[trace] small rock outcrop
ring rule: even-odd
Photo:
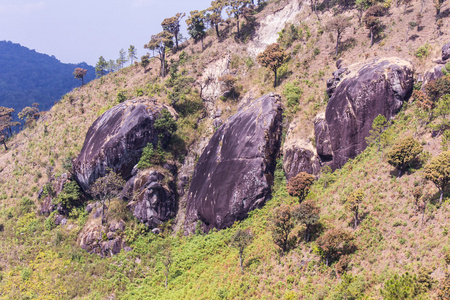
[[[172,175],[167,172],[163,173],[152,169],[146,169],[148,170],[141,171],[135,176],[128,181],[124,190],[124,194],[129,194],[125,197],[131,198],[128,206],[138,220],[152,229],[174,217],[177,212],[177,203],[176,186]]]
[[[425,86],[430,82],[440,78],[444,76],[444,71],[443,69],[447,67],[445,65],[450,58],[450,43],[446,43],[442,48],[442,57],[434,62],[438,63],[438,65],[434,67],[427,72],[423,75],[422,84],[422,90],[424,90]]]
[[[91,184],[98,178],[104,176],[107,168],[110,168],[121,175],[126,180],[130,178],[132,170],[139,160],[143,149],[148,143],[152,143],[156,146],[159,133],[154,129],[153,125],[160,112],[165,106],[158,103],[154,100],[143,98],[129,100],[110,109],[98,118],[88,130],[82,149],[80,153],[73,163],[75,176],[76,180],[86,192]]]
[[[119,221],[113,221],[107,225],[99,225],[98,222],[93,222],[85,226],[79,236],[77,241],[81,248],[92,254],[96,253],[103,257],[112,256],[118,254],[123,249],[127,251],[131,250],[122,239],[122,234],[125,229],[125,223],[121,220]]]
[[[442,48],[442,60],[445,61],[449,59],[450,57],[450,42],[448,43],[446,43]]]
[[[276,161],[280,143],[282,114],[281,104],[278,97],[266,95],[260,98],[228,119],[214,134],[199,159],[195,168],[188,194],[185,224],[188,231],[192,232],[198,220],[202,221],[204,230],[208,230],[213,228],[222,229],[232,225],[235,221],[244,219],[249,211],[262,206],[270,195]]]
[[[288,180],[293,177],[295,177],[298,173],[303,172],[316,175],[320,172],[321,167],[319,158],[313,142],[313,134],[311,133],[311,129],[307,121],[302,119],[293,119],[291,122],[287,131],[285,140],[283,144],[283,168],[285,172],[286,178]]]
[[[392,118],[401,108],[404,101],[408,100],[413,88],[413,68],[411,62],[396,58],[377,58],[363,64],[349,66],[347,75],[340,81],[327,106],[324,119],[320,117],[316,119],[315,126],[316,143],[318,155],[334,169],[341,167],[350,159],[362,152],[367,146],[365,139],[369,134],[373,121],[379,114],[383,115],[388,119]]]
[[[54,176],[51,177],[49,182],[43,187],[42,187],[38,193],[38,199],[42,199],[40,209],[40,213],[44,215],[49,214],[57,209],[60,213],[64,213],[63,209],[61,205],[55,205],[53,200],[57,198],[58,196],[63,190],[66,183],[70,182],[71,177],[68,173],[64,173],[56,179]]]

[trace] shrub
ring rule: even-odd
[[[406,137],[397,141],[392,147],[389,151],[386,156],[387,158],[387,162],[393,166],[398,169],[399,173],[397,174],[399,178],[404,170],[405,171],[407,167],[409,167],[417,157],[423,150],[423,146],[417,142],[414,138],[410,137]]]
[[[81,203],[80,199],[82,194],[81,193],[80,187],[78,185],[75,181],[71,181],[67,183],[66,183],[61,193],[59,193],[57,197],[52,201],[55,205],[60,203],[64,210],[70,211],[73,207],[80,205]]]
[[[167,147],[170,143],[171,139],[173,135],[177,129],[177,125],[175,121],[170,113],[167,109],[162,109],[159,116],[158,117],[155,121],[154,126],[155,130],[158,131],[159,135],[158,136],[160,141],[163,148]]]
[[[149,168],[155,165],[161,165],[165,163],[165,161],[164,152],[160,149],[154,150],[153,144],[149,143],[148,143],[146,147],[143,150],[143,152],[137,166],[138,169],[144,169]]]
[[[34,203],[31,199],[27,197],[23,197],[20,202],[20,212],[23,214],[29,213],[31,210],[31,209],[35,207]]]
[[[118,103],[122,103],[123,102],[127,99],[126,95],[126,91],[124,90],[122,90],[118,92],[116,98]]]
[[[425,58],[429,56],[431,52],[431,45],[427,43],[426,44],[419,47],[417,49],[414,54],[417,58],[421,59]]]
[[[283,93],[286,98],[287,102],[287,106],[292,107],[297,105],[301,96],[303,93],[302,89],[299,86],[298,82],[294,81],[295,82],[290,82],[285,85],[284,88]]]
[[[418,284],[416,275],[411,275],[408,273],[406,273],[400,276],[396,274],[390,279],[385,282],[384,287],[381,291],[384,300],[389,300],[412,300],[416,298],[420,293],[420,285]]]

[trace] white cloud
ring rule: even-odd
[[[134,0],[132,3],[132,7],[135,8],[137,8],[149,6],[153,4],[154,2],[154,0]]]
[[[45,5],[44,1],[40,1],[38,2],[32,2],[21,4],[0,4],[0,13],[5,14],[26,14],[35,11],[44,9]]]

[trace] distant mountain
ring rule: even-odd
[[[71,91],[72,89],[81,85],[80,81],[74,78],[73,73],[74,69],[78,67],[87,69],[87,73],[84,79],[85,84],[95,78],[95,68],[85,63],[75,64],[66,64],[61,62],[53,56],[42,54],[15,43],[8,41],[0,41],[0,106],[10,107],[16,109],[16,114],[21,111],[24,107],[29,106],[34,103],[39,103],[40,110],[48,110],[65,94]]]

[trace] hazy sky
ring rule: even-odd
[[[178,12],[184,12],[188,15],[191,10],[202,10],[209,7],[211,0],[78,0],[0,0],[0,40],[8,40],[25,46],[38,52],[56,56],[61,61],[67,63],[78,63],[83,61],[95,66],[99,56],[104,56],[106,60],[117,59],[120,48],[127,50],[130,45],[134,45],[138,50],[139,58],[147,52],[142,46],[150,40],[150,36],[162,30],[160,25],[164,18],[171,17]],[[185,33],[185,17],[181,23]]]

